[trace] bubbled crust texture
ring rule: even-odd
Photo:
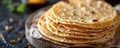
[[[117,14],[115,9],[111,6],[105,2],[103,1],[89,1],[85,0],[87,1],[82,0],[78,0],[76,1],[70,0],[69,2],[71,3],[67,4],[69,3],[60,2],[55,5],[54,4],[51,10],[51,13],[53,13],[52,17],[53,15],[55,17],[57,22],[60,22],[66,24],[72,24],[81,26],[92,27],[97,27],[95,26],[100,27],[96,25],[101,25],[102,27],[106,27],[104,26],[111,23],[109,22],[114,22],[113,18],[114,19],[115,19]]]

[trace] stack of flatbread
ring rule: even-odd
[[[38,25],[39,30],[41,34],[50,39],[54,41],[60,42],[66,44],[71,44],[75,46],[87,46],[91,44],[105,43],[106,42],[113,38],[115,33],[116,29],[119,25],[120,16],[117,16],[117,11],[110,5],[104,1],[88,0],[70,0],[66,1],[61,1],[57,3],[54,5],[40,17]]]

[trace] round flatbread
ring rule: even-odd
[[[51,33],[47,28],[45,24],[47,24],[40,21],[39,23],[41,24],[38,26],[38,28],[40,32],[40,33],[49,38],[56,41],[68,43],[72,43],[76,44],[83,43],[102,43],[107,41],[111,39],[114,35],[115,31],[113,30],[112,29],[111,33],[108,34],[101,38],[97,39],[84,39],[72,38],[68,37],[70,38],[61,37],[63,36],[58,36],[54,34]],[[44,20],[44,22],[45,22],[45,21]]]
[[[54,22],[54,26],[59,25],[69,30],[73,30],[83,32],[101,32],[109,29],[117,25],[119,23],[117,22],[113,24],[113,25],[102,28],[96,28],[84,27],[75,25],[67,24],[56,23],[51,17],[51,12],[49,10],[46,15],[47,15],[48,20],[52,20],[50,21]]]
[[[75,2],[76,6],[77,5],[83,4],[85,6],[79,7],[77,7],[77,8],[70,4],[71,3],[60,2],[54,5],[53,6],[51,9],[51,13],[54,18],[55,21],[61,23],[65,24],[69,24],[81,26],[86,27],[97,28],[101,28],[105,27],[109,25],[111,26],[115,21],[116,23],[116,19],[114,18],[117,18],[117,14],[115,9],[110,5],[103,1],[91,1],[93,2],[89,1],[83,0],[85,1],[79,2]],[[89,10],[84,10],[84,8],[87,9]],[[100,3],[98,4],[96,6],[96,3]],[[96,7],[98,6],[103,6],[101,7]]]

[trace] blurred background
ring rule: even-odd
[[[25,22],[27,18],[28,18],[30,14],[43,7],[51,5],[61,0],[0,0],[0,48],[36,48],[33,46],[26,40],[25,35]],[[109,3],[114,7],[116,6],[116,9],[120,11],[120,0],[104,0]]]

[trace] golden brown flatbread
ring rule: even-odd
[[[56,41],[68,43],[73,43],[77,44],[82,43],[102,43],[107,41],[113,37],[115,32],[115,30],[111,30],[111,33],[108,34],[101,38],[97,39],[85,39],[73,38],[69,37],[67,38],[60,36],[56,36],[58,35],[53,34],[47,29],[45,21],[44,22],[40,21],[39,24],[41,25],[38,26],[41,33],[42,34],[51,39]]]
[[[67,3],[61,2],[58,3],[54,5],[53,6],[51,9],[51,13],[54,18],[51,19],[53,19],[57,22],[63,23],[64,24],[68,24],[81,26],[86,27],[96,28],[100,28],[108,26],[109,25],[110,27],[113,23],[110,22],[117,22],[115,21],[119,19],[114,19],[117,18],[117,14],[115,9],[105,2],[104,1],[94,1],[89,3],[89,4],[93,4],[89,6],[87,5],[88,3],[86,4],[87,1],[83,1],[82,5],[83,4],[85,4],[86,7],[83,7],[90,10],[90,11],[87,10],[86,12],[86,10],[82,11],[82,8],[78,7],[79,8],[75,8],[71,5]],[[99,7],[97,8],[95,3],[99,3],[100,2],[102,3],[103,6],[104,5],[103,7]],[[95,13],[97,14],[92,14],[88,12],[90,12],[93,11]],[[86,17],[84,14],[85,12],[87,15]],[[78,3],[76,2],[76,4],[80,4]],[[102,5],[100,4],[97,5]],[[101,9],[98,9],[99,8]],[[75,13],[76,12],[78,13]]]

